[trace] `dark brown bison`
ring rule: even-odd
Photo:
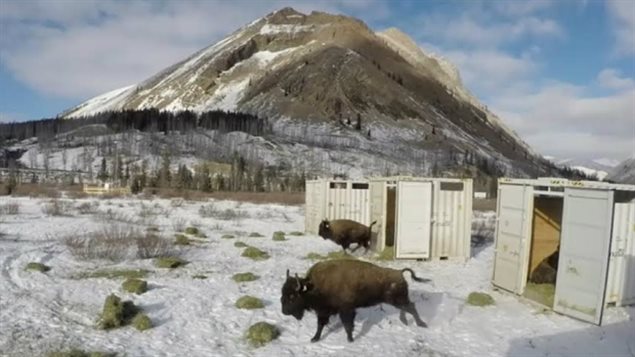
[[[411,314],[419,327],[427,327],[426,323],[422,321],[413,303],[409,300],[408,291],[408,285],[403,275],[404,272],[409,272],[414,280],[420,282],[427,282],[431,280],[418,278],[411,269],[407,268],[399,270],[381,267],[370,263],[356,260],[330,260],[317,263],[311,267],[304,278],[290,276],[288,269],[286,280],[282,288],[281,306],[283,315],[291,315],[300,321],[303,317],[305,310],[315,311],[317,318],[317,330],[310,342],[315,342],[320,339],[323,328],[328,322],[331,315],[338,314],[345,329],[349,343],[353,341],[354,320],[357,308],[373,306],[382,303],[387,303],[400,309],[400,320],[407,325],[405,313]]]
[[[318,233],[322,238],[331,240],[342,247],[345,251],[353,243],[357,244],[353,251],[357,250],[359,247],[364,246],[367,251],[370,247],[371,233],[371,228],[378,221],[373,221],[369,226],[347,219],[330,220],[325,219],[320,223]]]

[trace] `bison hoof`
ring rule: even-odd
[[[351,337],[347,337],[348,342],[354,342],[354,339]]]
[[[313,343],[317,342],[321,339],[318,337],[313,337],[310,341]]]
[[[425,322],[421,321],[420,321],[416,323],[418,324],[417,325],[420,327],[427,328],[428,326]]]
[[[404,314],[403,314],[401,315],[400,316],[400,320],[404,325],[408,325],[408,322]]]

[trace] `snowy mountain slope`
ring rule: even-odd
[[[635,156],[622,162],[613,169],[607,178],[615,182],[631,184],[635,184]]]
[[[422,150],[427,154],[420,157],[444,158],[449,165],[461,166],[466,164],[495,167],[513,176],[554,175],[553,169],[495,115],[473,97],[462,84],[457,69],[444,59],[424,52],[407,36],[395,29],[375,33],[362,22],[349,17],[318,12],[303,14],[288,7],[272,13],[241,28],[224,39],[136,85],[124,88],[93,99],[64,113],[67,119],[107,110],[155,108],[172,111],[188,109],[199,112],[214,109],[246,112],[268,118],[275,129],[271,140],[282,137],[306,144],[311,135],[288,135],[295,130],[275,123],[295,123],[305,127],[304,134],[321,131],[325,122],[328,126],[328,136],[345,136],[359,144],[356,148],[376,146],[375,135],[387,132],[396,133],[379,146],[389,145],[392,151]],[[357,119],[361,122],[359,133],[353,132]],[[402,132],[408,132],[409,139],[405,139]]]

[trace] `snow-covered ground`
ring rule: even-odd
[[[160,234],[173,239],[177,223],[198,226],[208,237],[183,250],[182,255],[191,264],[172,270],[157,268],[148,260],[130,259],[116,263],[105,261],[83,261],[74,257],[63,243],[63,237],[99,230],[101,226],[114,224],[99,213],[81,214],[75,209],[70,210],[70,216],[48,216],[41,211],[46,199],[1,197],[0,204],[17,203],[21,209],[19,215],[0,215],[0,356],[38,356],[52,350],[76,348],[114,352],[131,356],[509,356],[633,356],[635,352],[635,308],[611,308],[607,310],[604,327],[592,326],[539,308],[508,294],[492,291],[490,283],[493,249],[490,242],[473,250],[473,256],[468,262],[376,262],[384,266],[411,267],[421,276],[433,279],[433,284],[410,283],[410,296],[430,328],[422,329],[411,323],[407,327],[399,321],[397,310],[387,305],[358,309],[353,343],[347,342],[340,320],[333,316],[320,342],[309,343],[316,327],[315,315],[308,312],[302,322],[281,314],[280,291],[287,268],[302,275],[314,262],[303,258],[310,252],[325,254],[339,248],[317,236],[287,236],[288,240],[280,242],[271,240],[273,231],[303,231],[303,206],[260,205],[223,201],[211,202],[216,209],[242,211],[243,219],[221,220],[199,216],[199,208],[208,202],[185,202],[181,207],[166,200],[114,199],[110,200],[80,199],[73,201],[74,206],[89,201],[99,201],[98,212],[114,211],[111,215],[127,221],[139,220],[139,230],[148,225],[158,227]],[[156,327],[143,332],[128,327],[107,331],[95,329],[95,324],[106,296],[111,293],[132,300],[149,315]],[[120,279],[78,278],[81,273],[110,268],[143,268],[151,271],[147,278],[150,290],[140,296],[122,292]],[[253,349],[242,338],[248,326],[259,320],[276,324],[282,331],[280,338],[261,348]],[[465,298],[472,291],[486,291],[494,297],[497,305],[483,308],[466,305]],[[240,256],[242,249],[233,245],[238,240],[269,252],[271,259],[255,261]],[[234,307],[235,300],[244,294],[262,298],[266,307],[256,310],[241,310]],[[240,272],[252,272],[262,277],[249,283],[235,283],[230,276]],[[41,262],[53,268],[46,273],[24,271],[28,262]],[[491,213],[474,216],[476,221],[493,222]],[[264,238],[247,238],[249,232],[260,232]],[[235,234],[237,239],[221,239],[223,234]],[[206,275],[208,279],[193,279],[198,274]],[[370,252],[362,257],[370,259]]]

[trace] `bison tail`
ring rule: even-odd
[[[369,226],[369,228],[372,228],[373,225],[377,223],[377,220],[373,221]]]
[[[412,269],[408,268],[405,268],[401,270],[402,274],[405,272],[409,272],[410,273],[413,280],[418,282],[422,282],[426,283],[431,282],[431,279],[421,278],[417,277]]]

